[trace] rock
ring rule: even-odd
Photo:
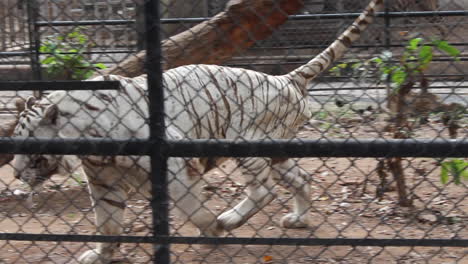
[[[347,208],[351,207],[351,204],[350,203],[342,202],[344,203],[340,203],[339,206],[342,207]]]
[[[427,223],[434,223],[438,222],[438,217],[435,215],[431,213],[427,212],[423,212],[417,216],[417,218],[420,222]]]
[[[13,191],[13,194],[17,196],[26,196],[30,193],[28,192],[23,190],[17,189]]]
[[[141,232],[145,230],[148,230],[148,227],[146,225],[140,224],[135,225],[132,229],[133,232]]]

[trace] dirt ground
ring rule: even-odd
[[[380,198],[376,195],[380,180],[376,172],[377,160],[368,158],[305,158],[297,161],[311,176],[312,198],[311,221],[313,226],[307,229],[285,230],[279,226],[279,220],[288,210],[291,205],[291,193],[279,187],[275,189],[279,197],[245,224],[226,236],[246,237],[343,238],[407,238],[468,239],[468,206],[467,181],[457,186],[453,182],[445,185],[440,182],[440,168],[436,159],[405,159],[404,164],[408,189],[414,203],[414,208],[403,208],[397,204],[398,198],[393,183],[388,184],[389,188]],[[468,263],[468,249],[443,247],[408,247],[286,246],[221,245],[215,246],[191,245],[171,245],[173,263],[396,263]],[[93,215],[83,176],[75,172],[72,178],[68,175],[56,175],[46,186],[45,190],[34,197],[35,209],[29,209],[24,195],[15,195],[13,190],[24,190],[25,186],[13,178],[11,166],[0,168],[0,231],[9,233],[94,234]],[[94,244],[44,242],[0,241],[0,263],[76,263],[76,258]],[[323,114],[305,126],[299,134],[300,138],[347,138],[351,136],[358,138],[389,137],[388,133],[381,133],[385,124],[376,118],[366,118],[354,116]],[[234,162],[228,162],[205,177],[206,185],[207,206],[215,212],[220,213],[242,199],[244,186],[242,178],[236,170]],[[125,223],[126,235],[150,235],[151,215],[148,202],[135,194],[130,201]],[[152,253],[152,245],[124,244],[115,259],[115,263],[149,263]],[[443,129],[436,116],[428,125],[422,126],[416,130],[415,137],[433,138]],[[197,236],[193,227],[180,221],[176,216],[172,216],[171,231],[176,236]],[[466,125],[460,129],[459,137],[466,137]],[[447,137],[445,129],[440,136]],[[390,173],[387,180],[393,182]]]

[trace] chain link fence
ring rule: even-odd
[[[426,1],[387,0],[372,23],[364,30],[368,18],[348,34],[363,33],[339,60],[333,61],[351,38],[340,36],[371,1],[264,1],[166,1],[8,0],[0,2],[0,133],[0,176],[0,263],[401,263],[468,263],[467,152],[467,6],[465,1],[452,0]],[[334,62],[311,82],[304,81],[317,73],[306,68],[293,71],[316,57],[310,68]],[[320,53],[336,40],[333,52]],[[221,64],[231,68],[204,65]]]

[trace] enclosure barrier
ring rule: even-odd
[[[272,263],[276,260],[286,261],[288,257],[274,251],[275,247],[284,246],[313,246],[321,248],[317,254],[308,261],[326,261],[319,257],[332,246],[349,246],[353,249],[343,254],[341,260],[352,254],[357,247],[378,247],[383,249],[372,256],[357,258],[356,263],[366,259],[369,263],[388,247],[410,247],[407,253],[416,252],[421,247],[437,247],[436,253],[427,253],[432,257],[422,256],[422,260],[428,262],[439,252],[446,253],[442,248],[468,248],[468,239],[466,235],[466,211],[462,204],[467,198],[465,194],[454,199],[454,210],[460,210],[459,216],[451,218],[447,216],[444,221],[456,221],[445,225],[457,236],[449,238],[434,238],[427,234],[438,227],[438,222],[431,222],[435,227],[423,227],[424,234],[418,238],[409,238],[401,233],[404,227],[388,238],[381,237],[377,238],[368,231],[364,238],[355,238],[340,231],[335,238],[317,237],[306,232],[298,235],[283,234],[277,237],[272,237],[263,234],[245,237],[230,233],[228,237],[208,237],[170,233],[172,219],[169,213],[171,208],[168,194],[167,159],[174,157],[273,157],[355,158],[351,162],[358,162],[358,158],[379,158],[379,160],[404,157],[425,158],[468,158],[468,141],[466,137],[466,127],[462,127],[458,137],[454,139],[439,138],[423,139],[419,138],[395,139],[360,139],[353,136],[343,139],[323,137],[316,139],[302,139],[283,140],[273,139],[257,140],[193,139],[175,140],[166,138],[166,126],[164,118],[164,91],[162,87],[161,53],[160,48],[147,49],[147,70],[149,113],[148,120],[150,135],[148,140],[132,139],[128,140],[83,138],[77,139],[46,139],[36,138],[18,139],[7,137],[0,138],[0,154],[47,154],[62,155],[133,156],[151,156],[151,181],[153,196],[150,202],[153,233],[148,235],[121,235],[117,236],[103,235],[61,234],[46,233],[36,234],[25,232],[0,232],[0,240],[17,241],[132,243],[154,245],[152,260],[158,264],[175,262],[188,263],[183,257],[184,248],[176,253],[172,251],[174,245],[194,245],[198,244],[221,245],[241,245],[244,250],[249,246],[270,246],[256,263]],[[13,90],[17,91],[32,90],[40,91],[61,90],[71,91],[76,90],[120,90],[119,82],[103,81],[98,82],[88,81],[16,81],[14,82],[0,82],[0,91]],[[160,23],[199,22],[208,18],[159,19],[159,8],[158,1],[146,1],[145,7],[146,27],[146,46],[151,47],[159,47],[160,43],[159,31]],[[43,26],[114,25],[133,24],[131,20],[54,21],[50,22],[35,21],[32,33],[36,50],[25,53],[35,56],[31,61],[36,64],[36,72],[39,77],[40,53],[37,49],[40,45],[39,28]],[[467,11],[401,12],[390,12],[379,13],[380,17],[387,18],[440,16],[467,16]],[[297,15],[289,18],[295,20],[353,18],[358,14],[339,14]],[[344,221],[359,222],[353,210],[364,212],[364,209],[346,209],[352,206],[339,204],[335,210],[344,210]],[[459,263],[463,263],[467,256],[466,251],[449,257]],[[328,187],[318,187],[317,192],[324,188],[322,195],[316,198],[316,206],[328,195]],[[418,178],[414,180],[416,186],[425,180],[435,186],[434,181],[427,180],[428,175],[423,173],[422,180]],[[317,218],[328,220],[328,214],[333,216],[335,212],[316,213]],[[399,254],[398,259],[390,253],[389,259],[405,261],[405,254]],[[235,255],[230,257],[226,253],[226,258],[215,261],[234,262]],[[69,250],[71,261],[77,258],[76,251]],[[387,43],[380,46],[399,47],[403,45]],[[343,188],[355,184],[351,181],[343,183]],[[357,45],[361,47],[375,47],[379,45]],[[466,192],[466,182],[459,187]],[[257,225],[264,229],[268,224],[261,223]],[[383,222],[388,215],[384,214],[379,221]],[[307,254],[300,253],[306,256],[300,261],[307,261]],[[0,216],[0,221],[4,221],[6,216]],[[325,134],[329,128],[322,128]],[[272,216],[268,216],[268,220],[272,222]],[[379,227],[370,227],[371,231]],[[417,260],[417,256],[408,256]],[[199,262],[211,262],[203,259]],[[436,200],[432,196],[428,200]],[[402,225],[412,225],[406,222]],[[272,260],[269,256],[275,254]],[[260,231],[255,227],[254,232]],[[346,175],[342,173],[336,177]],[[320,182],[314,182],[319,186]]]

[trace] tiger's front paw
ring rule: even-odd
[[[283,226],[285,228],[305,228],[309,226],[309,223],[307,215],[303,214],[303,215],[296,214],[294,213],[290,213],[286,215],[281,219],[281,226]]]
[[[78,262],[82,264],[106,264],[111,263],[111,260],[109,259],[105,259],[102,254],[101,254],[95,249],[91,250],[89,250],[84,253],[79,257]]]
[[[245,222],[240,214],[234,209],[231,209],[227,211],[218,216],[217,220],[222,229],[229,231],[239,227],[240,226]]]

